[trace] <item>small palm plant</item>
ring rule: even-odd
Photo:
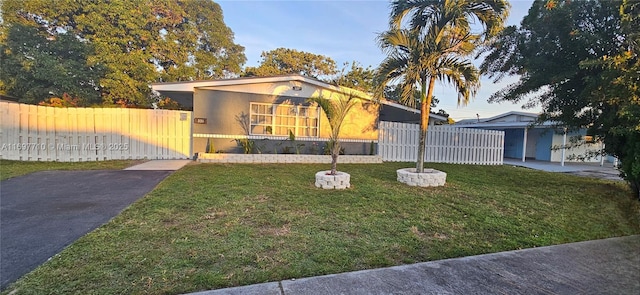
[[[308,101],[316,103],[322,110],[325,114],[329,122],[330,128],[331,130],[328,145],[332,160],[330,175],[337,175],[337,162],[341,147],[339,139],[340,131],[343,122],[349,112],[357,102],[357,98],[352,94],[350,94],[345,97],[341,96],[336,99],[328,99],[321,96],[313,97],[309,98]]]

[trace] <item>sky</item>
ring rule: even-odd
[[[261,59],[260,54],[264,51],[268,51],[281,47],[299,50],[327,56],[335,60],[340,70],[345,62],[357,61],[364,67],[370,66],[375,69],[385,57],[375,41],[378,34],[388,29],[389,6],[390,2],[385,0],[334,0],[330,1],[320,0],[304,1],[282,0],[218,1],[223,10],[224,22],[235,33],[235,43],[244,46],[247,59],[245,66],[258,66]],[[440,102],[434,111],[442,108],[455,120],[475,118],[477,113],[481,118],[488,118],[509,111],[540,112],[539,108],[522,110],[521,105],[508,102],[488,104],[487,100],[491,94],[511,83],[517,81],[517,77],[508,77],[497,83],[484,76],[481,80],[481,87],[474,99],[465,106],[457,106],[457,95],[452,86],[440,82],[435,85],[434,94]],[[512,7],[507,25],[519,25],[534,0],[515,0],[510,2]],[[478,66],[482,61],[473,61]]]

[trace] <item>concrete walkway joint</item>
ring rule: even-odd
[[[301,295],[308,294],[640,294],[640,235],[574,243],[459,258],[377,269],[352,272],[246,286],[193,293],[190,295],[224,295],[247,294]]]

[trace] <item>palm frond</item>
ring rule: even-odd
[[[357,95],[350,93],[345,96],[340,95],[332,99],[321,96],[316,96],[308,98],[308,102],[315,103],[318,105],[325,114],[329,122],[331,129],[331,140],[337,141],[340,130],[343,122],[350,110],[355,106],[358,101]]]
[[[402,28],[403,22],[408,22],[409,29],[421,32],[425,34],[429,31],[435,31],[440,32],[450,26],[459,28],[467,32],[471,33],[471,24],[476,22],[482,25],[484,29],[481,34],[475,34],[477,42],[484,42],[496,35],[502,30],[509,14],[510,5],[507,0],[396,0],[391,3],[390,23],[390,27],[394,29]]]

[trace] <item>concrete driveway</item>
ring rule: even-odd
[[[172,171],[117,171],[43,171],[10,179],[0,182],[0,289],[5,289],[8,285],[46,261],[79,238],[110,220],[135,201],[149,192]]]
[[[523,167],[531,169],[544,171],[570,174],[578,176],[620,181],[623,179],[620,176],[620,171],[615,168],[612,163],[605,162],[602,166],[598,163],[572,162],[567,162],[563,167],[560,163],[554,162],[531,160],[527,160],[523,162],[519,159],[505,158],[503,162],[504,165]]]

